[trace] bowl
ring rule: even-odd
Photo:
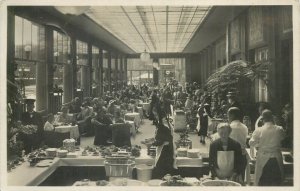
[[[160,185],[163,181],[159,179],[154,179],[150,180],[147,182],[149,186],[160,186]]]
[[[240,186],[242,185],[236,182],[225,180],[208,180],[203,182],[202,181],[201,186]]]

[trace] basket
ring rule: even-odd
[[[242,185],[236,182],[225,180],[208,180],[203,182],[202,181],[201,186],[240,186]]]
[[[131,178],[133,169],[135,166],[135,161],[131,160],[127,157],[121,156],[118,156],[114,157],[107,157],[105,161],[104,161],[106,176],[111,177],[126,177]]]

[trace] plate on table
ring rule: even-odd
[[[147,182],[149,186],[160,186],[160,185],[163,181],[159,179],[154,179],[150,180]]]
[[[44,160],[40,161],[40,162],[36,164],[36,167],[48,167],[54,162],[51,160]]]
[[[144,184],[145,183],[137,180],[135,180],[124,178],[119,178],[117,179],[116,179],[112,181],[112,185],[117,186],[143,186]]]

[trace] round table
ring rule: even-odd
[[[134,113],[126,113],[125,116],[125,120],[130,121],[134,121],[136,127],[139,128],[141,120],[140,115],[140,113],[132,112]]]
[[[55,132],[66,133],[66,132],[70,132],[70,138],[72,138],[76,139],[80,137],[79,130],[78,126],[77,125],[71,126],[73,125],[63,125],[55,127]]]

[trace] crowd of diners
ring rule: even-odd
[[[102,96],[93,98],[89,97],[80,100],[77,96],[69,103],[65,103],[58,114],[48,114],[47,120],[43,125],[41,117],[38,113],[34,111],[34,100],[27,100],[27,110],[22,116],[22,125],[32,124],[38,127],[37,131],[30,140],[23,140],[25,145],[26,152],[38,147],[42,141],[42,137],[43,131],[54,131],[56,124],[69,124],[78,125],[80,134],[93,135],[95,126],[100,125],[106,125],[105,139],[103,143],[111,144],[111,131],[109,125],[115,123],[125,123],[124,116],[127,112],[137,111],[137,106],[142,102],[149,102],[150,106],[148,111],[144,111],[144,114],[151,120],[156,127],[155,136],[155,141],[153,145],[157,146],[157,156],[155,160],[155,167],[153,173],[153,178],[161,178],[166,174],[176,174],[176,167],[175,160],[176,152],[173,143],[172,117],[174,110],[184,110],[186,114],[187,126],[190,131],[197,131],[200,138],[200,143],[204,145],[207,140],[213,140],[210,145],[209,152],[209,164],[212,178],[229,179],[242,183],[245,181],[245,171],[249,157],[246,151],[247,145],[247,136],[250,136],[249,145],[253,148],[257,149],[255,173],[255,180],[253,184],[263,186],[271,186],[280,185],[283,180],[283,162],[281,152],[282,144],[293,150],[293,121],[292,106],[288,104],[283,108],[281,116],[275,116],[272,112],[271,106],[263,102],[259,104],[258,110],[259,116],[255,122],[255,127],[252,133],[253,128],[243,124],[243,117],[246,112],[238,100],[238,96],[233,92],[228,92],[226,96],[227,100],[221,100],[219,108],[214,108],[209,92],[202,89],[196,82],[192,83],[188,83],[183,86],[175,80],[170,80],[169,82],[159,87],[155,87],[144,84],[139,86],[131,85],[126,86],[122,90],[107,92]],[[208,132],[209,119],[222,116],[224,121],[217,126],[216,132]],[[196,128],[198,120],[200,128]]]

